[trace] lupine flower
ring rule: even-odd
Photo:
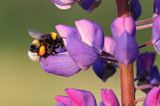
[[[131,10],[134,20],[136,20],[140,17],[142,10],[141,9],[141,5],[139,1],[140,0],[130,0],[131,8]]]
[[[94,8],[98,7],[101,2],[101,0],[50,0],[52,3],[60,9],[61,9],[65,10],[70,8],[76,3],[77,3],[85,10],[89,12],[93,10]]]
[[[135,28],[135,24],[133,18],[130,16],[121,16],[123,17],[119,17],[114,20],[111,26],[112,33],[114,38],[116,42],[115,51],[114,49],[114,54],[117,60],[121,63],[126,65],[132,63],[136,58],[138,54],[139,53],[137,44],[135,38],[136,31]]]
[[[66,98],[68,98],[69,104],[66,106],[96,106],[96,101],[92,93],[87,91],[75,89],[70,88],[65,90],[67,94]],[[61,102],[64,103],[64,101],[63,96],[56,96],[56,98],[55,98],[57,102]]]
[[[143,106],[159,106],[160,104],[160,88],[158,87],[154,87],[154,89],[153,87],[151,91],[150,91],[145,99]]]
[[[115,40],[119,37],[123,36],[122,35],[125,31],[129,33],[130,36],[134,37],[136,34],[135,22],[134,21],[132,17],[130,16],[123,16],[125,17],[121,16],[123,17],[118,17],[112,22],[111,26],[112,36],[113,36]]]
[[[104,42],[104,37],[103,32],[99,25],[94,22],[87,20],[83,19],[75,22],[76,27],[72,27],[64,25],[57,25],[56,27],[57,31],[63,39],[64,40],[67,51],[66,52],[62,52],[55,55],[52,55],[46,58],[47,59],[41,58],[40,61],[42,67],[46,72],[62,76],[67,76],[67,77],[75,74],[81,70],[82,69],[86,69],[88,68],[94,63],[98,60],[99,56],[100,55],[103,48]]]
[[[110,89],[102,89],[101,92],[102,102],[104,105],[105,106],[119,106],[119,104],[118,100],[115,95],[113,91]]]
[[[107,61],[106,60],[111,58],[112,60],[111,56],[110,58],[107,56],[106,56],[99,58],[92,66],[92,67],[97,76],[101,79],[103,80],[101,81],[105,81],[110,77],[116,72],[116,68],[114,63]],[[115,42],[113,38],[111,37],[107,37],[109,36],[105,37],[104,44],[104,49],[103,49],[104,51],[113,55],[113,51],[115,47]],[[106,58],[108,59],[105,59]]]
[[[65,90],[67,94],[67,96],[56,96],[55,98],[57,102],[57,105],[55,106],[97,106],[97,104],[93,94],[92,93],[88,91],[76,89],[70,88]],[[109,89],[105,89],[103,90],[102,88],[101,93],[102,101],[99,106],[119,106],[118,100],[113,91]]]
[[[151,84],[156,86],[160,81],[160,76],[157,66],[154,65],[155,57],[155,53],[151,53],[148,52],[144,53],[143,53],[138,56],[137,61],[137,78],[138,82],[137,85]],[[148,91],[149,93],[150,89],[144,89],[146,90],[142,90],[147,93]]]
[[[145,72],[150,73],[154,63],[156,56],[157,55],[153,52],[146,52],[141,54],[140,54],[137,59],[137,65],[136,63],[137,67],[137,75],[138,75],[142,76],[139,74],[144,74]]]

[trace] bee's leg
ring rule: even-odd
[[[48,65],[46,59],[47,58],[44,58],[45,64]]]
[[[44,64],[47,65],[48,65],[46,59],[46,57],[43,57],[44,61]]]

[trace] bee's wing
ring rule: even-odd
[[[32,31],[28,31],[29,35],[33,38],[40,40],[43,38],[41,37],[45,34],[38,32]]]

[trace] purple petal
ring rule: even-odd
[[[159,54],[160,54],[160,40],[155,43],[154,44],[155,51]]]
[[[113,76],[116,71],[116,69],[112,64],[108,64],[104,59],[100,58],[92,65],[93,69],[93,70],[98,77],[103,81],[106,81],[109,77]]]
[[[51,2],[52,3],[60,9],[65,10],[71,8],[72,6],[75,2],[75,0],[50,0]]]
[[[75,89],[69,88],[71,89],[66,89],[66,92],[68,96],[71,100],[73,104],[73,106],[96,106],[96,101],[92,93],[88,91],[81,90]]]
[[[101,91],[101,95],[103,102],[105,105],[106,106],[119,106],[119,103],[117,98],[113,91],[110,89],[102,89]]]
[[[88,68],[97,60],[98,56],[98,55],[94,48],[91,47],[82,42],[82,41],[75,36],[74,35],[70,37],[67,39],[67,50],[73,59],[79,66],[81,69],[86,69]]]
[[[130,36],[129,33],[125,32],[120,36],[122,37],[117,38],[116,44],[114,52],[114,54],[117,60],[121,63],[126,65],[130,63],[133,63],[134,61],[137,57],[139,52],[137,44],[135,40],[135,38]]]
[[[150,73],[151,70],[153,66],[155,60],[156,54],[153,52],[146,52],[144,53],[143,53],[138,56],[136,66],[137,64],[137,74],[140,75],[144,74],[145,72]]]
[[[68,106],[62,103],[57,103],[56,106]]]
[[[160,53],[160,16],[156,16],[158,17],[155,17],[152,30],[152,43],[154,44],[155,50],[158,52],[156,53]]]
[[[131,9],[134,19],[135,20],[136,20],[140,17],[142,10],[141,9],[141,5],[139,1],[140,0],[131,0],[130,5],[131,3]]]
[[[160,1],[158,0],[154,0],[154,13],[157,13],[155,14],[160,15]]]
[[[59,34],[62,38],[67,38],[71,35],[75,35],[74,34],[79,36],[78,33],[77,29],[74,27],[60,24],[59,24],[55,26],[56,29]]]
[[[159,83],[160,81],[160,74],[158,69],[157,66],[155,66],[150,70],[152,70],[148,75],[148,79],[150,83],[151,84],[155,85]]]
[[[99,50],[99,49],[102,50],[104,45],[104,34],[101,27],[96,23],[95,22],[84,19],[80,19],[82,20],[79,20],[75,22],[76,28],[77,28],[79,32],[83,42],[84,42],[90,46],[92,46]]]
[[[126,31],[128,33],[130,34],[128,35],[135,36],[136,30],[135,23],[132,17],[130,16],[126,17],[128,16],[125,17],[121,16],[123,17],[119,17],[115,19],[111,25],[112,34],[115,39],[118,37],[122,36],[122,34]]]
[[[80,6],[85,10],[89,12],[93,10],[94,8],[98,7],[101,2],[101,0],[81,0],[79,3]]]
[[[53,3],[55,3],[61,5],[65,5],[72,4],[77,0],[49,0]]]
[[[154,87],[154,89],[153,87],[151,91],[150,91],[145,99],[144,106],[159,106],[160,104],[160,88],[158,87]]]
[[[152,42],[155,43],[160,40],[160,16],[156,16],[158,17],[155,17],[153,25],[152,36]]]
[[[62,37],[65,44],[66,46],[66,39],[71,35],[79,36],[80,39],[80,36],[76,28],[74,27],[69,26],[60,24],[58,25],[55,26],[55,27],[60,36]]]
[[[56,95],[55,100],[58,102],[56,106],[72,106],[70,98],[66,96],[57,96]]]
[[[113,52],[115,48],[116,43],[114,39],[111,37],[105,37],[104,44],[104,51],[109,52],[107,53],[113,54]]]
[[[100,102],[98,106],[104,106],[106,105],[102,102]]]
[[[68,53],[60,53],[62,54],[58,54],[53,56],[49,56],[46,58],[42,58],[41,57],[40,62],[42,69],[48,73],[54,74],[56,75],[68,77],[73,75],[79,72],[80,70],[79,66],[77,66],[77,65],[73,60]]]

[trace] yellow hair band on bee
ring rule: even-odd
[[[32,41],[32,44],[35,45],[39,47],[40,45],[40,41],[35,39],[35,40]]]
[[[57,33],[53,32],[51,32],[51,36],[53,40],[56,40],[57,36]]]
[[[44,45],[42,45],[41,47],[40,45],[39,51],[39,55],[42,56],[47,52],[45,51],[46,49]]]

